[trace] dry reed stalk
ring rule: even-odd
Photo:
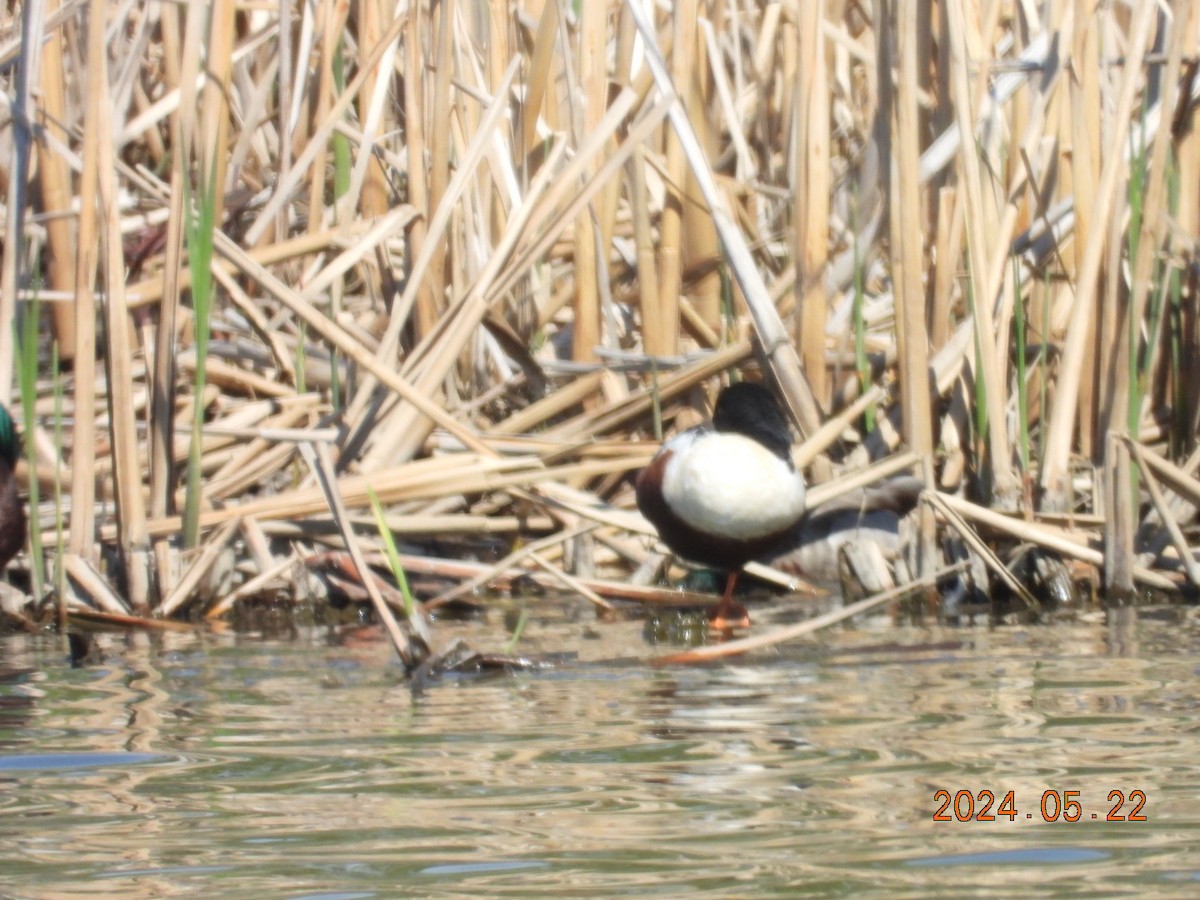
[[[646,348],[651,355],[672,355],[678,352],[679,328],[678,299],[683,289],[683,275],[684,189],[686,178],[686,159],[678,129],[668,129],[665,138],[665,159],[664,186],[666,193],[660,214],[657,262],[658,289],[657,322],[661,346]],[[671,76],[665,75],[665,62],[658,58],[664,75],[655,77],[658,90],[663,93],[663,84],[687,85],[694,44],[694,33],[689,32],[689,24],[696,22],[697,0],[688,0],[674,9],[670,21],[672,33]],[[627,2],[626,9],[632,14],[647,53],[655,43],[655,31],[635,4]]]
[[[803,469],[809,465],[841,438],[846,429],[869,408],[876,404],[888,394],[885,389],[877,385],[867,390],[851,404],[826,420],[820,428],[793,450],[793,458],[798,468]]]
[[[987,464],[990,471],[994,497],[1007,509],[1016,505],[1017,483],[1011,469],[1010,452],[1005,415],[1005,370],[996,356],[995,347],[996,328],[992,312],[993,296],[984,293],[987,287],[987,248],[992,245],[987,223],[991,221],[975,143],[964,138],[959,158],[965,197],[968,234],[967,246],[974,301],[973,307],[979,368],[977,376],[984,390],[989,443]],[[974,93],[970,88],[969,71],[972,61],[968,53],[966,39],[967,24],[963,0],[947,0],[946,5],[952,62],[952,80],[958,128],[961,136],[974,135],[972,111],[977,107],[974,97],[982,96],[985,85],[982,78]]]
[[[72,446],[75,461],[95,459],[95,418],[82,412],[92,409],[96,402],[96,318],[94,286],[98,256],[99,239],[96,206],[99,147],[95,122],[99,117],[101,104],[105,102],[105,83],[100,77],[102,62],[93,49],[88,53],[87,104],[85,108],[82,161],[79,191],[80,206],[75,271],[75,290],[74,407],[77,412],[74,421]],[[72,470],[69,549],[75,556],[91,560],[100,558],[95,543],[95,482],[90,466],[74,464]],[[93,21],[102,21],[104,3],[94,0],[89,8]],[[93,48],[102,41],[94,39],[88,45]]]
[[[288,350],[283,337],[271,324],[260,308],[231,276],[224,266],[214,264],[212,271],[214,281],[224,289],[228,295],[230,303],[245,316],[246,320],[264,345],[270,348],[274,363],[285,381],[289,384],[296,385],[296,371],[292,354]],[[161,320],[160,331],[166,330],[167,324],[165,318]],[[269,393],[276,393],[274,386]]]
[[[480,124],[479,129],[467,151],[461,155],[455,176],[445,190],[429,221],[424,243],[411,262],[408,281],[404,293],[393,305],[387,327],[375,353],[380,365],[391,369],[395,360],[401,332],[409,317],[409,313],[423,284],[441,285],[441,277],[431,267],[441,251],[441,244],[457,203],[469,185],[492,140],[506,110],[508,89],[516,74],[518,61],[514,59],[506,73],[506,78]],[[374,378],[365,378],[348,410],[348,419],[356,431],[370,424],[374,418],[364,416],[366,408],[371,401],[377,382]],[[420,348],[434,340],[434,332],[430,331],[422,337],[421,345],[411,355],[416,356]],[[392,439],[392,434],[380,434],[376,439],[378,443],[388,444]],[[442,315],[438,325],[444,325],[449,317]],[[364,464],[373,465],[369,459]]]
[[[922,477],[927,484],[933,483],[933,463],[934,441],[929,389],[929,362],[925,296],[921,272],[924,244],[919,187],[914,179],[902,177],[917,167],[919,134],[917,87],[917,0],[901,0],[896,9],[898,28],[896,52],[899,58],[899,72],[892,119],[891,209],[893,280],[899,289],[896,333],[901,362],[900,386],[905,438],[908,446],[921,457]],[[934,568],[935,522],[926,508],[920,512],[919,565],[920,575],[930,575]],[[993,430],[1002,429],[1001,419]]]
[[[711,602],[711,596],[670,588],[643,587],[626,582],[581,577],[580,582],[603,598],[636,602],[641,604],[665,607],[695,607]],[[425,557],[401,553],[400,560],[406,572],[453,579],[466,579],[476,576],[489,567],[485,564],[467,561]],[[532,572],[523,574],[545,589],[555,587],[557,582],[547,575]],[[511,586],[511,582],[500,575],[494,585],[498,590]]]
[[[315,18],[311,25],[312,35],[319,34],[316,89],[302,90],[298,83],[296,97],[305,97],[305,104],[314,103],[313,122],[325,121],[328,117],[334,91],[334,68],[342,29],[349,12],[349,4],[324,0],[313,11]],[[315,148],[309,171],[307,213],[309,234],[322,230],[325,217],[326,169],[329,152],[327,144],[323,143]],[[290,126],[291,105],[285,105],[282,95],[280,99],[282,126],[280,130],[280,169],[285,172],[291,166],[292,140],[301,140],[307,125],[307,116],[300,116],[295,131]],[[310,21],[310,8],[305,4],[305,24]],[[282,241],[287,231],[275,235],[275,242]],[[281,89],[284,76],[281,71]],[[285,215],[281,209],[279,219]]]
[[[1144,211],[1137,240],[1137,253],[1132,265],[1129,305],[1129,325],[1141,335],[1154,265],[1165,250],[1164,241],[1168,231],[1167,194],[1169,152],[1174,139],[1171,129],[1161,123],[1154,135],[1145,171],[1147,183],[1142,186]],[[1178,12],[1185,20],[1178,21],[1170,36],[1166,65],[1161,74],[1162,86],[1157,105],[1159,112],[1176,109],[1183,54],[1195,48],[1186,20],[1187,16],[1194,15],[1195,3],[1185,3]],[[1130,410],[1128,395],[1123,404],[1114,398],[1114,418],[1121,424],[1113,426],[1128,432],[1131,422],[1140,420],[1141,407]],[[1116,371],[1138,373],[1135,342],[1128,339],[1121,342],[1126,362],[1117,366]],[[1159,335],[1150,334],[1145,337],[1150,348],[1155,345]],[[1127,379],[1117,379],[1127,392],[1129,388]],[[1147,404],[1151,397],[1146,389],[1142,402]],[[1141,144],[1146,142],[1146,134],[1141,130]],[[1163,276],[1164,290],[1168,279]]]
[[[1139,455],[1139,462],[1144,462],[1154,474],[1171,488],[1175,493],[1200,509],[1200,482],[1185,469],[1178,467],[1149,448],[1142,446]],[[1194,454],[1191,461],[1194,465],[1200,459],[1200,454]]]
[[[787,339],[787,333],[746,244],[727,212],[721,195],[686,114],[675,93],[664,62],[655,43],[653,30],[641,10],[633,3],[629,5],[646,46],[646,61],[653,72],[660,93],[673,100],[668,110],[673,130],[682,145],[692,173],[701,189],[709,208],[733,273],[740,287],[773,374],[803,435],[811,434],[819,427],[820,413],[802,369],[795,349]],[[661,288],[667,291],[668,283],[665,275]],[[677,35],[677,46],[682,44]]]
[[[470,579],[444,591],[422,604],[426,611],[435,609],[477,590],[500,575],[516,567],[522,560],[545,548],[553,546],[594,530],[599,523],[588,522],[582,525],[541,538],[523,545]]]
[[[192,599],[195,591],[236,536],[241,526],[241,521],[235,518],[225,523],[206,539],[204,545],[189,568],[161,601],[158,605],[156,611],[158,615],[165,618],[171,616]]]
[[[1106,244],[1105,228],[1096,228],[1090,233],[1075,288],[1075,299],[1071,308],[1058,381],[1048,425],[1045,454],[1040,481],[1045,494],[1044,505],[1052,509],[1064,509],[1066,494],[1064,481],[1067,472],[1084,358],[1089,348],[1084,342],[1088,333],[1086,325],[1093,303]],[[1094,196],[1096,222],[1108,222],[1113,214],[1120,177],[1126,168],[1125,148],[1133,105],[1141,78],[1156,8],[1152,3],[1138,7],[1132,28],[1115,111],[1110,146],[1114,149],[1105,157],[1097,190]]]
[[[537,553],[531,553],[529,558],[564,586],[567,590],[575,592],[586,599],[599,609],[610,612],[614,609],[613,605],[604,599],[596,592],[591,589],[584,581],[569,574],[563,570],[553,565]]]
[[[1070,86],[1070,129],[1064,136],[1073,150],[1064,163],[1065,187],[1070,188],[1075,221],[1073,245],[1064,260],[1066,272],[1076,280],[1081,269],[1093,234],[1098,225],[1094,211],[1096,200],[1092,187],[1099,180],[1102,154],[1100,117],[1102,109],[1098,39],[1100,17],[1097,13],[1100,5],[1088,0],[1074,0],[1074,15],[1071,29],[1072,58],[1076,61]],[[1087,355],[1080,378],[1077,406],[1078,451],[1086,458],[1094,458],[1097,443],[1095,439],[1098,373],[1102,371],[1099,353]],[[1073,285],[1065,284],[1053,306],[1051,336],[1056,336],[1065,330],[1074,294]],[[1096,347],[1101,308],[1100,297],[1096,296],[1091,301],[1093,308],[1087,319],[1086,346]],[[1043,410],[1043,429],[1050,417]]]
[[[891,456],[865,467],[858,468],[831,481],[811,487],[806,496],[806,506],[811,509],[817,508],[850,492],[912,469],[920,462],[919,456],[913,451],[909,450]]]
[[[666,113],[666,103],[655,104],[629,127],[624,139],[610,156],[600,164],[577,191],[575,187],[593,154],[600,152],[608,142],[609,135],[620,128],[622,117],[632,109],[636,98],[632,92],[622,91],[611,103],[601,126],[587,138],[550,187],[538,210],[531,214],[531,229],[540,235],[535,240],[527,241],[516,251],[489,288],[490,297],[496,297],[511,290],[544,253],[548,251],[580,210],[586,206],[597,191],[636,153],[639,146],[656,129]],[[568,296],[564,290],[561,300],[539,309],[539,323],[547,323]]]
[[[431,209],[424,161],[426,148],[426,112],[424,106],[425,61],[424,48],[421,42],[421,4],[413,4],[409,10],[404,42],[404,115],[408,162],[407,169],[409,202],[422,214],[413,220],[408,231],[410,258],[419,258],[424,254],[428,233],[427,225]],[[431,279],[421,278],[416,299],[414,326],[417,339],[423,338],[434,328],[438,309],[438,290]]]
[[[199,170],[196,174],[201,196],[206,185],[212,192],[214,205],[213,222],[222,222],[227,165],[230,159],[226,151],[229,126],[229,112],[227,100],[231,93],[232,59],[234,48],[235,21],[236,9],[234,0],[216,0],[210,6],[205,38],[204,69],[207,76],[200,99],[200,119],[197,137],[199,144],[195,151]]]
[[[564,439],[590,434],[598,435],[607,433],[649,413],[653,407],[656,393],[661,403],[668,402],[698,384],[727,368],[738,364],[750,355],[751,349],[749,342],[740,342],[717,351],[688,366],[658,379],[657,392],[650,386],[634,392],[614,404],[597,408],[580,417],[565,422],[546,431],[545,437]]]
[[[131,607],[138,612],[149,610],[150,590],[147,556],[149,548],[134,409],[134,393],[129,316],[124,299],[124,270],[112,141],[111,111],[107,97],[101,97],[92,124],[97,147],[96,164],[98,168],[97,197],[101,213],[101,246],[103,250],[106,296],[104,304],[107,392],[117,501],[120,514],[118,543],[124,565]],[[92,3],[89,33],[89,64],[102,87],[109,85],[104,30],[96,26],[105,21],[105,4]]]
[[[189,623],[148,617],[137,615],[104,612],[82,605],[77,601],[73,601],[68,617],[67,627],[75,633],[101,629],[110,631],[122,629],[144,632],[191,632],[196,627]]]
[[[1186,540],[1165,497],[1145,458],[1144,449],[1127,435],[1121,435],[1125,445],[1137,462],[1142,478],[1163,526],[1167,530],[1169,537],[1177,552],[1184,570],[1194,587],[1200,587],[1200,566]]]
[[[0,323],[16,322],[16,304],[18,292],[29,279],[25,271],[27,184],[33,148],[33,78],[40,69],[41,35],[44,7],[40,4],[22,6],[20,58],[15,74],[13,96],[7,98],[9,124],[7,168],[3,186],[6,190],[3,246],[0,250]],[[15,360],[16,328],[6,326],[0,329],[0,360]],[[0,403],[10,404],[15,365],[0,366]]]
[[[659,302],[660,295],[657,259],[650,207],[649,189],[647,183],[645,149],[638,145],[626,167],[629,183],[629,201],[632,208],[636,249],[636,263],[638,274],[638,304],[641,316],[643,350],[650,356],[658,356],[667,354],[668,334],[662,321],[665,309]]]
[[[962,250],[962,243],[965,226],[964,206],[956,189],[952,187],[943,187],[938,192],[935,277],[932,283],[930,322],[930,345],[935,351],[943,346],[949,336],[951,320],[951,308]]]
[[[722,267],[717,233],[712,220],[704,208],[703,192],[694,176],[689,172],[684,182],[683,229],[681,249],[681,264],[687,293],[677,298],[680,308],[680,322],[692,334],[699,330],[699,339],[708,346],[715,345],[713,335],[722,328],[721,313]],[[707,94],[707,84],[701,82],[699,73],[707,68],[705,45],[697,39],[695,47],[696,58],[688,68],[682,99],[686,109],[707,110],[713,105]],[[718,156],[713,131],[707,115],[695,115],[688,118],[696,133],[697,141],[708,160]],[[683,314],[685,304],[693,315]]]
[[[1190,102],[1178,104],[1172,116],[1171,128],[1175,142],[1178,179],[1178,208],[1174,219],[1183,234],[1192,235],[1200,234],[1200,129],[1188,126],[1187,111],[1192,108]],[[1183,42],[1193,47],[1200,43],[1200,11],[1193,2],[1184,4],[1175,26],[1181,30]],[[1192,87],[1195,87],[1194,70],[1190,65],[1186,71],[1192,73]]]
[[[698,345],[707,349],[714,349],[723,343],[722,333],[727,329],[720,328],[720,333],[712,328],[690,300],[685,297],[679,297],[679,311],[681,324]]]
[[[264,482],[269,475],[281,470],[294,455],[294,447],[286,444],[270,446],[271,442],[279,439],[261,434],[265,429],[290,429],[309,415],[303,407],[294,406],[267,420],[257,430],[261,436],[242,444],[222,467],[209,476],[204,493],[209,500],[221,500],[236,496],[256,484]],[[303,439],[314,440],[319,437],[311,432]],[[215,428],[208,428],[205,433],[214,433]]]
[[[128,614],[131,610],[118,595],[111,589],[106,581],[95,569],[90,561],[72,552],[63,555],[63,565],[67,575],[104,611],[117,614]]]
[[[72,296],[75,285],[72,221],[67,217],[72,195],[70,174],[65,158],[51,146],[47,138],[37,143],[40,209],[46,219],[46,243],[44,267],[47,286],[53,291]],[[62,48],[63,35],[61,27],[48,28],[42,48],[40,79],[41,109],[38,117],[40,128],[58,144],[68,144],[68,135],[63,126],[67,119],[65,90],[63,81],[65,69]],[[61,361],[69,363],[75,351],[74,316],[70,305],[58,303],[52,306],[55,332]],[[58,0],[46,0],[44,14],[50,20],[60,7]]]
[[[361,366],[435,422],[457,436],[472,448],[486,452],[486,445],[480,442],[469,429],[462,425],[389,368],[347,334],[337,325],[330,321],[263,267],[253,262],[238,246],[218,235],[215,243],[218,251],[241,269],[244,274],[252,278],[338,350]]]
[[[1040,603],[1021,582],[1016,579],[995,553],[957,512],[945,503],[942,495],[936,492],[929,492],[926,496],[926,505],[935,510],[953,527],[968,548],[982,559],[988,568],[1014,593],[1018,596],[1029,610],[1036,610],[1040,608]]]
[[[819,404],[828,405],[831,392],[825,357],[828,301],[826,295],[826,270],[829,233],[830,167],[829,103],[825,39],[821,25],[825,10],[823,2],[801,4],[798,32],[798,88],[795,93],[795,135],[792,165],[795,175],[795,256],[797,263],[797,300],[800,310],[798,343],[802,360],[814,394]]]
[[[376,136],[388,126],[382,121],[384,104],[393,73],[392,59],[399,36],[398,31],[385,52],[367,74],[362,89],[358,95],[358,119],[365,124],[363,130],[364,140],[360,145],[351,183],[345,202],[347,213],[355,203],[362,218],[372,219],[384,215],[388,210],[391,198],[383,169],[371,152]],[[373,48],[384,38],[384,4],[379,0],[358,0],[357,40],[360,53]]]
[[[229,612],[236,603],[245,598],[254,596],[267,588],[286,572],[296,567],[299,561],[294,553],[261,571],[212,605],[204,614],[205,619],[211,622]]]
[[[261,266],[273,266],[306,256],[335,250],[339,253],[356,245],[363,235],[378,223],[354,221],[341,226],[325,229],[315,233],[302,234],[287,240],[253,248],[247,251],[249,257]],[[127,292],[130,307],[135,309],[143,306],[160,302],[164,293],[164,279],[160,274],[129,286]],[[191,287],[191,269],[184,269],[179,274],[178,290],[185,290]],[[218,260],[214,260],[213,266],[214,272],[221,271],[227,275],[234,270]],[[161,192],[164,197],[170,196],[172,192],[169,187]]]
[[[595,350],[602,342],[600,283],[604,263],[597,251],[597,244],[607,247],[594,207],[590,205],[583,209],[575,219],[574,240],[574,288],[572,356],[576,361],[591,361],[595,359]],[[600,2],[582,5],[579,27],[578,44],[579,90],[581,102],[573,119],[577,146],[584,143],[585,136],[592,133],[601,123],[607,99],[606,62],[606,29],[607,7]],[[596,164],[594,156],[588,166],[594,170]]]
[[[558,3],[528,5],[511,24],[528,42],[507,43],[509,7],[417,4],[392,20],[368,10],[347,19],[347,2],[249,11],[254,29],[215,51],[216,77],[198,75],[205,6],[192,3],[187,40],[180,40],[176,7],[154,10],[124,35],[111,29],[112,88],[91,77],[73,43],[77,8],[51,15],[45,29],[64,28],[65,80],[107,97],[121,148],[103,177],[131,199],[118,222],[139,273],[123,308],[143,310],[126,355],[139,360],[111,382],[129,416],[155,405],[147,448],[68,441],[75,484],[70,539],[92,552],[90,486],[151,457],[151,504],[159,536],[173,491],[169,429],[202,403],[217,425],[203,437],[203,493],[244,513],[243,494],[264,499],[287,479],[293,448],[275,438],[325,438],[342,402],[328,390],[330,365],[352,393],[340,467],[380,470],[397,445],[386,428],[402,426],[406,457],[470,447],[462,459],[398,476],[390,519],[401,530],[542,531],[580,515],[621,519],[598,503],[630,504],[626,478],[655,448],[612,440],[589,448],[596,436],[643,433],[654,399],[635,363],[677,366],[654,351],[682,324],[678,353],[732,341],[731,348],[658,377],[668,422],[691,384],[746,361],[748,326],[764,341],[787,397],[798,397],[788,372],[801,372],[776,309],[838,321],[856,261],[866,278],[867,350],[878,376],[852,408],[878,407],[880,427],[852,451],[835,441],[856,416],[843,414],[812,432],[799,457],[825,447],[841,468],[853,468],[899,442],[900,408],[886,404],[885,379],[920,382],[906,339],[930,321],[937,353],[927,364],[942,396],[958,384],[941,427],[949,456],[941,478],[980,463],[975,450],[956,454],[977,400],[959,381],[975,340],[986,335],[995,359],[979,368],[989,432],[1008,435],[1005,377],[1017,284],[1031,292],[1026,334],[1041,333],[1048,279],[1071,271],[1072,227],[1080,254],[1097,239],[1106,246],[1095,285],[1114,292],[1124,266],[1134,272],[1131,321],[1141,323],[1145,268],[1163,235],[1148,230],[1136,259],[1125,260],[1120,217],[1096,208],[1101,120],[1114,52],[1132,31],[1129,16],[1081,1],[1041,8],[959,3],[934,8],[938,46],[962,45],[929,66],[940,80],[927,90],[902,53],[904,109],[921,104],[938,139],[921,148],[898,126],[891,156],[912,187],[893,180],[893,199],[913,224],[883,230],[868,208],[875,182],[871,160],[855,156],[871,139],[872,74],[892,82],[892,62],[875,58],[883,28],[840,6],[718,6],[672,10],[656,36],[639,3],[588,7],[583,31],[570,31]],[[221,152],[231,192],[214,275],[222,290],[214,310],[213,383],[194,399],[167,365],[192,356],[193,322],[176,304],[192,273],[176,261],[187,150],[216,132],[199,123],[214,107],[194,101],[200,85],[226,96],[241,131]],[[714,328],[710,307],[662,287],[653,234],[670,232],[671,202],[690,228],[716,220],[751,314]],[[1186,383],[1197,314],[1189,300],[1140,339],[1151,372],[1137,434],[1185,446],[1193,429],[1165,416],[1165,353],[1179,334]],[[576,279],[594,288],[603,318],[601,367],[576,380],[534,347],[544,339],[561,342]],[[87,219],[99,167],[86,103],[46,135],[47,154],[80,169],[80,263],[100,244]],[[246,549],[260,572],[274,567],[266,537],[325,541],[329,514],[318,506],[302,529],[245,520]],[[939,264],[928,280],[931,310],[918,319],[914,291],[932,185],[961,171],[927,227]],[[83,362],[67,414],[86,426],[113,423],[94,390],[111,391]],[[388,172],[398,200],[376,220],[326,229],[351,204],[369,205],[377,162]],[[962,316],[953,279],[967,227],[976,306],[994,314],[991,325]],[[811,324],[805,362],[813,374],[846,366],[845,344]],[[350,146],[351,186],[337,209],[327,201],[329,146]],[[1146,105],[1152,178],[1160,177],[1161,115],[1139,77],[1133,93]],[[461,466],[512,453],[524,455],[507,479],[469,478]],[[241,394],[279,396],[284,406],[237,425]],[[685,164],[671,177],[660,125],[669,108]],[[788,223],[807,224],[828,203],[831,237],[785,236]],[[1044,404],[1034,381],[1028,407],[1039,426],[1061,405],[1051,379]],[[1162,20],[1172,46],[1187,46],[1196,29],[1183,11]],[[1115,318],[1085,342],[1085,367],[1119,333]],[[923,11],[900,16],[902,44],[920,48]],[[339,39],[346,69],[362,75],[339,94],[331,74]],[[383,100],[401,71],[406,94],[401,122]],[[1182,162],[1181,234],[1197,215]],[[179,160],[169,187],[137,164]],[[537,440],[520,436],[591,403],[596,408],[560,422]],[[1145,229],[1159,228],[1166,201],[1149,198]],[[804,154],[825,131],[834,136],[823,160]],[[628,560],[641,556],[633,540],[605,535]],[[1060,288],[1056,326],[1073,312],[1070,291]],[[1076,48],[1062,80],[1052,47]],[[144,36],[155,14],[161,23],[162,52]],[[78,299],[88,301],[95,273],[76,279]],[[705,260],[715,255],[681,232],[678,240]],[[1083,380],[1072,420],[1089,419]],[[594,89],[611,79],[629,90],[607,97]],[[823,267],[827,299],[806,278]],[[269,197],[264,207],[232,200],[247,193]],[[102,536],[112,541],[115,520],[105,507]],[[435,276],[429,267],[435,252],[449,263]],[[1193,146],[1176,127],[1181,160]],[[1119,413],[1119,393],[1096,397]],[[1041,356],[1034,378],[1056,374]],[[861,394],[843,383],[839,405]],[[660,61],[669,42],[673,81]],[[1088,449],[1085,428],[1069,450]],[[641,63],[638,34],[653,66]],[[899,264],[888,266],[887,237]],[[53,414],[45,395],[38,416]]]
[[[429,648],[428,632],[424,617],[419,614],[407,622],[411,630],[424,646],[417,646],[401,628],[381,594],[378,586],[367,566],[364,555],[348,521],[345,505],[339,492],[331,459],[324,445],[300,444],[301,452],[317,479],[322,494],[337,525],[347,550],[357,571],[360,582],[366,590],[374,608],[402,662],[409,668],[419,663]]]
[[[435,52],[432,88],[426,88],[430,100],[418,111],[428,116],[425,125],[429,140],[428,185],[429,205],[426,215],[427,220],[433,221],[433,215],[443,207],[450,182],[450,143],[451,131],[448,120],[454,116],[450,95],[453,73],[452,59],[454,14],[457,4],[452,0],[444,0],[437,4],[438,10],[434,42]],[[429,253],[426,265],[429,288],[434,291],[438,312],[442,310],[444,302],[442,294],[446,281],[447,250],[439,238],[428,238],[424,248]],[[425,165],[423,160],[410,161],[410,166]],[[435,28],[435,22],[431,14],[429,25]],[[478,134],[485,133],[482,127]],[[430,232],[435,231],[431,223]]]
[[[255,245],[275,219],[283,205],[289,202],[293,192],[314,158],[328,140],[338,122],[355,99],[365,83],[369,73],[391,47],[403,26],[404,19],[398,17],[392,21],[368,56],[361,60],[362,66],[343,93],[330,108],[328,116],[316,129],[304,149],[299,153],[291,170],[282,173],[270,197],[260,210],[245,235],[246,244]]]
[[[1053,175],[1051,160],[1055,148],[1052,142],[1044,139],[1049,103],[1062,69],[1052,57],[1044,63],[1041,78],[1035,82],[1037,93],[1028,110],[1023,110],[1023,123],[1020,130],[1021,143],[1016,152],[1010,154],[1012,164],[1007,195],[994,233],[983,296],[997,298],[995,349],[998,358],[1008,354],[1016,291],[1015,276],[1010,260],[1013,235],[1028,214],[1027,192],[1036,197],[1046,190]],[[1024,165],[1017,165],[1018,158]]]
[[[530,432],[550,419],[582,403],[598,389],[602,373],[596,371],[574,379],[562,387],[493,426],[488,432],[488,436],[497,435],[511,435]]]
[[[348,476],[341,480],[340,487],[346,503],[353,508],[367,504],[366,488],[371,485],[383,503],[396,503],[405,500],[437,498],[449,494],[475,494],[564,481],[578,477],[591,477],[627,470],[644,462],[644,457],[639,455],[630,459],[599,460],[544,468],[532,460],[497,460],[475,457],[474,462],[458,461],[468,470],[430,477],[427,472],[411,473],[410,468],[423,468],[414,463],[376,472],[369,476]],[[201,527],[212,527],[238,515],[266,519],[283,517],[294,518],[316,514],[326,509],[321,495],[312,488],[301,488],[251,500],[228,508],[201,512],[200,520]],[[151,535],[172,534],[180,528],[180,520],[176,515],[148,523]],[[113,537],[106,528],[103,533],[106,539]]]
[[[306,282],[302,295],[309,302],[316,303],[365,258],[379,247],[402,231],[417,215],[416,209],[405,203],[386,211],[369,223],[370,227],[351,245],[346,247],[333,259],[326,262],[319,273]],[[336,318],[336,310],[332,315]]]
[[[281,398],[294,396],[294,390],[285,384],[281,384],[271,378],[258,375],[214,358],[209,358],[205,364],[206,382],[217,388],[225,389],[244,396],[274,397]],[[196,360],[194,355],[189,355],[177,361],[180,372],[186,375],[196,372]]]
[[[173,512],[175,472],[172,450],[175,434],[173,413],[176,403],[176,381],[177,331],[180,314],[181,275],[186,216],[191,214],[184,205],[187,158],[182,152],[172,155],[170,195],[162,280],[163,291],[158,307],[158,325],[154,347],[152,393],[149,420],[149,515],[158,519]],[[155,541],[154,556],[159,588],[166,594],[173,589],[176,573],[172,554],[166,541]],[[171,125],[174,147],[184,147],[183,130],[178,115],[173,117]],[[175,9],[163,9],[163,16],[173,24],[164,26],[164,31],[173,32],[177,27],[177,14]]]
[[[1002,534],[1018,541],[1029,542],[1065,556],[1102,568],[1106,562],[1104,553],[1087,545],[1087,540],[1074,533],[1043,523],[1037,523],[1004,515],[949,494],[939,492],[940,501],[967,520],[979,523],[996,533]],[[1169,592],[1178,591],[1178,585],[1171,579],[1159,573],[1135,564],[1131,568],[1133,578],[1140,583]]]
[[[1133,542],[1136,515],[1129,449],[1121,440],[1121,435],[1110,431],[1107,436],[1103,476],[1103,486],[1106,491],[1104,538],[1104,583],[1107,595],[1116,604],[1121,605],[1133,598],[1134,583],[1133,564]]]
[[[545,515],[508,516],[489,513],[485,515],[459,514],[434,514],[406,513],[402,515],[385,516],[386,525],[394,534],[421,538],[437,535],[502,535],[523,536],[546,533],[556,527],[555,520]]]
[[[431,394],[436,391],[459,353],[489,309],[488,288],[520,240],[542,197],[549,188],[552,174],[558,176],[560,185],[573,183],[575,168],[583,165],[602,148],[628,110],[633,98],[625,92],[614,100],[597,128],[579,148],[577,158],[561,172],[555,172],[554,159],[564,147],[560,143],[536,177],[522,206],[515,211],[507,224],[507,231],[501,244],[495,248],[470,291],[447,319],[447,327],[437,335],[436,344],[428,351],[429,362],[416,379],[417,386]],[[384,434],[395,437],[394,443],[389,441],[387,456],[393,459],[407,458],[420,446],[428,432],[428,426],[409,409],[400,407]],[[369,467],[382,461],[382,451],[378,450],[364,457],[364,465]],[[587,199],[589,189],[587,185],[577,199]],[[411,362],[404,371],[413,371]],[[376,448],[386,445],[377,440]]]
[[[496,274],[520,237],[538,197],[546,187],[553,167],[547,164],[534,180],[525,204],[514,213],[507,224],[507,231],[500,246],[496,247],[473,287],[442,321],[446,327],[434,334],[424,369],[415,371],[413,366],[406,366],[405,372],[414,372],[414,387],[425,396],[434,396],[488,311],[484,288]],[[370,468],[391,460],[411,458],[424,441],[432,427],[427,417],[423,420],[412,407],[398,406],[381,434],[376,437],[374,447],[364,458],[364,466]]]

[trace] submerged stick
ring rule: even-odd
[[[963,561],[942,569],[924,578],[865,599],[838,610],[792,625],[772,630],[766,633],[723,643],[653,658],[649,662],[653,665],[667,665],[708,661],[742,654],[754,650],[772,646],[813,633],[865,613],[924,588],[931,587],[944,577],[966,567],[967,563]]]

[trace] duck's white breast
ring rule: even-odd
[[[784,461],[757,442],[742,435],[707,431],[689,431],[675,437],[664,446],[672,455],[665,468],[662,486],[664,500],[674,513],[693,527],[710,534],[746,541],[782,531],[796,522],[804,511],[805,490],[802,476]]]

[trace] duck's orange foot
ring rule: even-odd
[[[750,616],[746,608],[740,604],[733,603],[720,605],[709,613],[709,628],[714,631],[721,632],[727,632],[732,630],[749,628],[751,624]]]

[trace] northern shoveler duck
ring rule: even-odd
[[[14,473],[21,446],[14,424],[6,409],[0,404],[0,572],[23,547],[26,535],[26,522],[25,513],[18,496],[16,479]]]
[[[722,629],[750,624],[747,613],[733,603],[733,592],[743,565],[769,552],[795,531],[805,513],[805,484],[791,457],[791,433],[783,412],[772,393],[760,384],[738,383],[725,388],[718,397],[711,424],[696,426],[670,438],[636,480],[637,507],[672,551],[688,560],[722,570],[727,574],[723,598],[711,617],[713,626]]]

